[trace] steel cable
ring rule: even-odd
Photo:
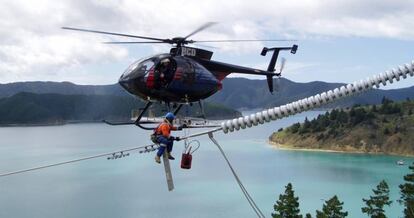
[[[212,142],[217,146],[225,160],[237,182],[245,197],[256,214],[259,218],[263,218],[265,217],[253,199],[250,195],[247,190],[242,183],[240,179],[232,166],[224,151],[219,144],[215,139],[213,136],[213,133],[209,132],[208,135]]]

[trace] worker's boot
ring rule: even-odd
[[[168,159],[172,160],[176,160],[175,159],[171,154],[172,153],[168,152]]]
[[[161,163],[160,157],[157,155],[155,157],[155,162],[159,164]]]

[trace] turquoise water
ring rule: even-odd
[[[133,153],[127,158],[109,161],[104,158],[81,162],[8,177],[0,178],[0,217],[119,217],[255,217],[253,212],[242,194],[219,152],[207,137],[199,137],[202,147],[194,155],[192,170],[182,170],[179,166],[179,160],[172,162],[172,167],[176,190],[168,193],[162,165],[155,164],[153,160],[154,154],[141,154]],[[216,135],[245,185],[261,209],[268,215],[273,211],[273,205],[288,182],[292,182],[296,194],[300,199],[301,212],[315,214],[315,210],[321,208],[323,201],[337,194],[341,201],[345,202],[344,209],[349,211],[350,217],[366,217],[361,214],[362,198],[367,198],[380,180],[386,179],[391,188],[391,197],[394,202],[391,208],[386,208],[389,217],[400,217],[403,209],[395,201],[399,196],[398,184],[403,182],[403,175],[409,172],[407,166],[398,166],[394,163],[401,158],[408,163],[414,159],[391,156],[277,150],[270,147],[266,142],[271,132],[295,122],[303,120],[305,116],[314,117],[319,112],[309,112],[259,127],[225,135],[220,133]],[[77,124],[73,125],[42,127],[22,127],[0,128],[0,172],[10,171],[140,145],[149,144],[147,133],[133,126],[121,126],[115,127],[102,124]],[[179,157],[183,147],[181,142],[175,145],[174,155]]]

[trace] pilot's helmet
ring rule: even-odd
[[[164,58],[166,59],[161,60],[161,64],[165,66],[169,65],[170,64],[170,60],[168,58]]]

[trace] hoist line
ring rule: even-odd
[[[213,137],[213,133],[209,132],[208,135],[212,142],[217,146],[226,162],[230,169],[239,186],[248,202],[256,214],[259,218],[263,218],[265,217],[264,215],[253,199],[250,195],[247,190],[244,186],[241,181],[230,162],[221,146],[219,144],[217,140]]]

